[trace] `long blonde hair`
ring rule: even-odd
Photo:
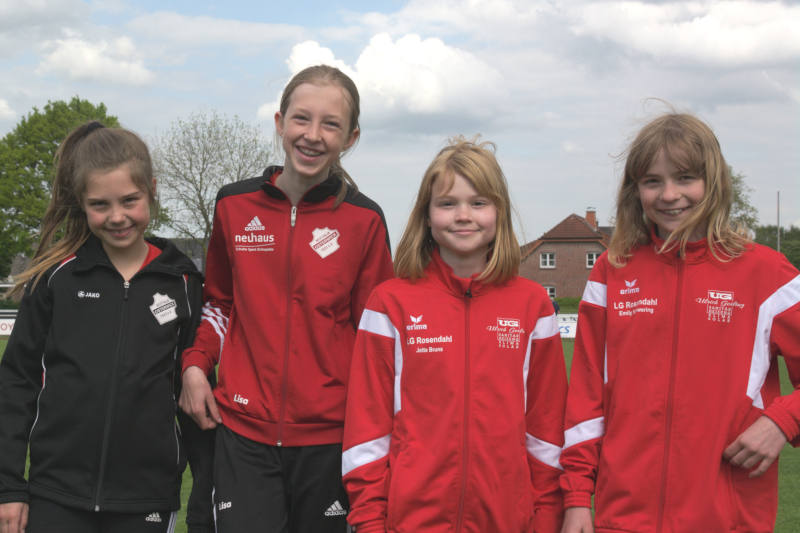
[[[327,65],[316,65],[304,69],[294,75],[284,89],[280,100],[279,109],[282,117],[286,115],[290,104],[291,96],[296,88],[305,83],[309,83],[313,85],[336,85],[343,89],[350,109],[348,136],[352,135],[355,130],[360,128],[359,124],[360,108],[360,97],[356,86],[352,79],[337,68]],[[352,178],[344,169],[341,164],[341,156],[349,151],[352,147],[337,156],[328,173],[340,179],[340,186],[336,198],[335,207],[342,203],[350,187],[353,193],[358,193],[358,187]]]
[[[146,193],[151,204],[155,202],[152,164],[146,144],[135,133],[119,128],[105,128],[100,122],[90,121],[74,129],[62,142],[55,155],[55,173],[50,201],[42,221],[39,244],[28,269],[15,277],[15,285],[9,294],[13,296],[20,294],[26,284],[32,280],[31,288],[35,287],[44,273],[50,268],[75,252],[89,237],[90,231],[82,203],[89,175],[96,171],[109,171],[127,164],[134,185]]]
[[[697,228],[704,226],[709,249],[716,259],[729,260],[741,254],[749,241],[742,229],[732,227],[730,217],[733,195],[733,188],[729,168],[722,154],[718,140],[712,131],[704,122],[690,114],[680,113],[668,113],[654,119],[641,130],[628,148],[624,173],[617,197],[616,226],[610,242],[608,251],[609,261],[616,267],[623,266],[636,246],[649,243],[652,221],[646,220],[638,193],[638,181],[646,174],[661,150],[678,167],[692,174],[703,178],[705,185],[705,196],[685,221],[667,237],[659,252],[663,252],[678,246],[682,256],[691,236]]]
[[[448,144],[434,159],[424,174],[417,197],[395,255],[394,268],[397,276],[414,280],[423,276],[424,270],[430,262],[436,244],[432,237],[429,225],[429,208],[435,181],[440,178],[452,182],[456,174],[468,180],[480,195],[489,198],[497,209],[496,237],[490,248],[486,267],[478,278],[487,282],[502,283],[517,274],[520,261],[520,250],[513,228],[511,204],[506,179],[494,155],[495,145],[489,141],[466,140],[462,135],[449,140]]]

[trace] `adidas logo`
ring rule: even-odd
[[[150,522],[154,522],[161,523],[162,519],[159,513],[157,512],[151,512],[145,519],[145,521]]]
[[[344,509],[340,502],[337,499],[324,513],[325,516],[339,516],[346,515],[348,511]]]
[[[254,216],[250,222],[245,226],[245,231],[264,231],[265,229],[258,216]]]

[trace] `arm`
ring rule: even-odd
[[[0,503],[17,502],[28,503],[28,487],[24,475],[29,435],[35,418],[37,398],[43,386],[43,356],[52,316],[52,293],[48,285],[48,274],[44,274],[34,290],[26,289],[13,330],[0,365],[0,451]],[[17,516],[22,516],[20,507],[15,507]],[[10,512],[10,508],[5,508],[3,512]]]
[[[12,502],[0,504],[0,533],[24,533],[27,526],[28,514],[28,504],[20,502]]]
[[[559,460],[563,439],[563,418],[567,388],[563,351],[557,321],[549,300],[542,290],[540,316],[530,338],[530,363],[527,381],[526,428],[526,444],[534,498],[534,530],[538,533],[557,533],[561,528],[563,508],[563,499],[558,480],[562,471]]]
[[[765,409],[764,414],[734,440],[724,451],[724,457],[735,465],[747,469],[756,468],[750,472],[750,478],[762,475],[776,459],[788,439],[794,446],[800,445],[800,274],[778,289],[764,306],[762,310],[774,309],[775,314],[770,331],[769,351],[774,360],[779,353],[784,357],[794,389],[792,393],[778,398]]]
[[[364,253],[356,280],[351,295],[351,314],[355,328],[358,324],[361,314],[372,291],[378,284],[393,277],[393,270],[388,235],[382,216],[374,219],[369,232],[365,237],[364,248]]]
[[[210,429],[222,422],[207,376],[212,374],[219,360],[227,332],[228,322],[233,302],[233,287],[231,266],[229,260],[225,232],[220,217],[220,207],[218,202],[208,249],[206,265],[206,283],[204,289],[204,302],[201,318],[192,345],[182,353],[183,387],[179,403],[180,407],[193,418],[201,429]]]
[[[394,410],[394,379],[395,375],[394,352],[397,332],[385,313],[372,310],[381,307],[373,305],[377,300],[373,297],[362,316],[356,340],[350,376],[344,429],[342,469],[344,485],[350,499],[351,509],[347,519],[360,533],[385,532],[389,474],[389,456]]]
[[[590,508],[605,425],[603,400],[606,377],[605,370],[606,288],[604,270],[609,265],[602,261],[594,267],[579,307],[579,319],[571,370],[565,417],[565,440],[560,462],[564,468],[560,483],[565,495],[565,508],[577,507]]]

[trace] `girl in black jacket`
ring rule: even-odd
[[[29,269],[19,277],[13,291],[25,293],[0,369],[0,533],[76,532],[172,532],[179,503],[180,482],[185,463],[184,441],[192,445],[188,454],[211,460],[197,449],[212,442],[190,420],[182,421],[183,439],[176,423],[177,356],[191,340],[200,317],[201,277],[191,261],[166,240],[144,238],[155,196],[155,183],[147,147],[134,133],[91,122],[76,128],[59,147],[51,201],[43,220],[41,241]],[[211,522],[210,493],[187,512],[192,531],[201,531]],[[206,491],[207,477],[197,468],[195,489]],[[31,464],[27,481],[24,475],[28,448]]]

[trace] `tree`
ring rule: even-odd
[[[16,125],[15,129],[0,140],[0,229],[0,278],[8,275],[13,257],[19,254],[32,255],[37,243],[37,233],[49,200],[54,171],[54,155],[60,143],[73,128],[89,120],[97,120],[110,127],[119,127],[117,117],[107,115],[106,106],[102,103],[95,105],[76,96],[68,102],[62,101],[48,102],[41,111],[36,107]]]
[[[755,230],[758,220],[758,212],[750,203],[749,194],[754,190],[745,183],[745,176],[740,173],[736,173],[729,166],[733,188],[733,197],[731,213],[731,219],[734,223],[738,223],[752,231]]]
[[[781,246],[780,250],[794,266],[800,269],[800,227],[791,226],[789,229],[781,228]],[[761,244],[777,249],[777,225],[768,225],[766,226],[757,226],[755,229],[755,241]]]
[[[166,134],[159,136],[153,144],[153,158],[161,203],[167,209],[165,225],[176,232],[177,236],[201,242],[205,252],[210,237],[216,194],[223,185],[261,174],[275,152],[271,143],[265,139],[259,127],[245,123],[236,116],[230,119],[215,112],[208,114],[199,112],[173,122]]]

